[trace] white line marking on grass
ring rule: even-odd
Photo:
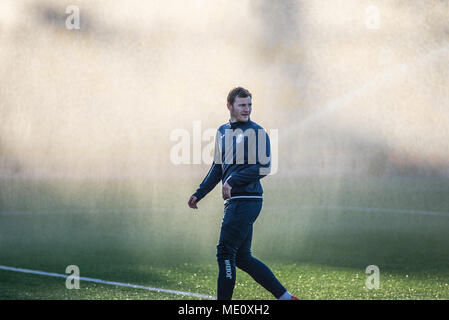
[[[186,208],[163,208],[133,208],[111,209],[92,209],[78,210],[76,209],[72,210],[68,209],[58,210],[48,210],[26,211],[0,211],[0,216],[28,215],[65,214],[117,214],[125,212],[137,212],[165,211],[186,210]],[[317,209],[340,210],[355,212],[379,212],[403,214],[424,215],[449,216],[449,212],[426,211],[422,210],[395,209],[389,208],[356,207],[333,206],[329,205],[318,205],[314,206],[310,205],[301,205],[300,208],[309,209]],[[272,209],[270,205],[263,207],[266,209]],[[279,205],[274,208],[278,209]]]
[[[209,299],[216,299],[216,297],[195,293],[173,290],[158,288],[151,287],[120,282],[110,281],[86,277],[79,277],[79,280],[88,282],[92,282],[102,284],[133,288],[166,293],[173,294],[202,298]],[[19,268],[12,267],[0,265],[0,270],[19,272],[31,274],[41,275],[53,277],[66,278],[71,275],[46,272],[42,271]]]

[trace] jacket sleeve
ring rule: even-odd
[[[222,178],[221,152],[219,144],[220,139],[221,135],[218,129],[216,134],[214,156],[214,160],[210,169],[208,173],[202,182],[199,187],[193,195],[197,197],[198,201],[205,197],[221,180]]]
[[[232,173],[230,177],[226,181],[231,187],[238,186],[242,186],[250,183],[255,182],[261,179],[270,173],[271,165],[271,157],[270,142],[268,134],[266,132],[265,137],[265,144],[259,146],[259,142],[257,145],[257,150],[256,163],[248,165],[243,169]],[[263,161],[260,157],[259,151],[264,157]]]
[[[222,177],[222,169],[221,164],[218,164],[214,161],[207,175],[202,182],[199,187],[193,195],[197,197],[198,201],[205,197],[220,181]]]

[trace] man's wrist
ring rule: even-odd
[[[232,180],[232,176],[229,176],[225,182],[226,183],[232,188],[234,184],[234,181]]]

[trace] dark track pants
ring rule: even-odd
[[[236,276],[236,267],[248,273],[253,279],[267,290],[272,293],[274,297],[279,298],[286,290],[266,265],[252,256],[250,251],[252,238],[253,224],[256,220],[262,208],[262,199],[231,199],[225,206],[219,241],[217,247],[217,258],[219,270],[217,285],[217,300],[230,300],[232,297]]]

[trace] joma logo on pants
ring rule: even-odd
[[[226,277],[230,279],[232,279],[232,272],[230,262],[229,260],[225,260],[224,263],[225,261],[226,273]]]

